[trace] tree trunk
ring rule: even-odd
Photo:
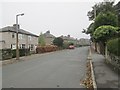
[[[101,42],[99,42],[100,48],[100,54],[105,55],[105,46],[104,42],[99,41]]]
[[[97,53],[97,43],[95,41],[95,50]]]
[[[105,57],[106,61],[108,57],[107,46],[108,45],[105,45]]]

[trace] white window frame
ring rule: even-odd
[[[18,34],[18,39],[22,39],[22,34]]]
[[[25,44],[20,44],[22,45],[22,49],[25,49]]]
[[[16,49],[16,44],[11,44],[11,49]]]
[[[31,42],[32,38],[31,35],[30,37],[29,35],[28,38]]]

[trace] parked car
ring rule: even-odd
[[[69,48],[70,49],[74,49],[76,47],[74,45],[70,45]]]

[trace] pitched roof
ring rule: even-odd
[[[16,34],[16,28],[13,26],[8,26],[6,27],[5,27],[1,29],[0,28],[0,32],[15,32]],[[18,33],[24,34],[32,36],[38,37],[38,36],[29,32],[22,29],[18,29]]]
[[[63,36],[60,37],[64,39],[62,40],[75,40],[73,37]]]
[[[47,32],[43,34],[46,38],[55,38],[55,36],[51,34],[49,34],[51,33],[47,31]]]

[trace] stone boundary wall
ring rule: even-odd
[[[115,56],[115,55],[108,52],[108,57],[107,61],[116,68],[120,70],[120,56]]]

